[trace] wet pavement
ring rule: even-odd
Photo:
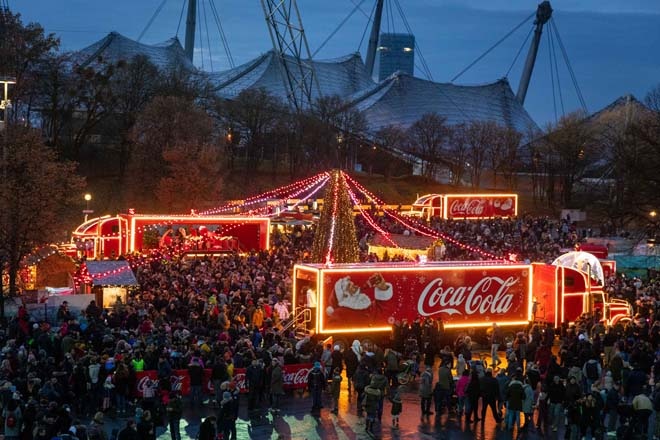
[[[311,397],[306,393],[295,392],[287,395],[280,401],[281,412],[275,416],[269,413],[266,401],[257,417],[249,418],[247,412],[247,397],[242,395],[237,429],[238,439],[371,439],[375,438],[392,439],[481,439],[485,440],[522,438],[529,439],[563,439],[563,428],[557,433],[549,433],[545,436],[533,429],[528,432],[508,431],[496,424],[489,410],[485,422],[473,423],[467,426],[464,421],[453,415],[444,414],[437,420],[434,414],[429,420],[420,420],[420,400],[417,393],[417,383],[408,385],[402,397],[403,411],[400,417],[400,429],[395,429],[391,427],[390,404],[386,399],[383,414],[382,425],[376,425],[375,434],[365,433],[365,418],[357,416],[356,405],[356,394],[348,395],[347,382],[344,378],[339,404],[339,414],[335,415],[331,413],[331,398],[329,394],[324,394],[324,407],[318,416],[311,415]],[[181,440],[196,439],[202,419],[216,411],[210,402],[200,409],[186,409],[181,424]],[[123,428],[126,419],[114,419],[107,417],[106,426],[108,430]],[[170,440],[170,433],[161,427],[158,432],[158,440]]]

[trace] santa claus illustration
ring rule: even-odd
[[[335,284],[335,293],[337,300],[337,306],[349,308],[355,310],[363,310],[368,309],[371,305],[371,299],[366,294],[362,293],[360,289],[356,284],[352,282],[349,275],[338,280]],[[329,310],[327,310],[329,314],[333,313]]]

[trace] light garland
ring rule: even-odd
[[[414,227],[411,223],[384,207],[384,202],[379,199],[360,184],[345,173],[343,173],[347,181],[351,183],[363,194],[373,202],[382,207],[383,211],[398,222],[408,228],[425,236],[436,239],[440,238],[460,248],[493,260],[511,263],[509,259],[501,257],[476,247],[465,244],[448,235],[432,229],[424,225],[418,225],[422,228],[432,232],[426,232]]]
[[[347,188],[348,193],[354,205],[365,219],[370,226],[378,232],[391,244],[396,248],[399,248],[398,244],[395,243],[391,238],[390,234],[377,225],[370,215],[362,209],[361,205],[353,192],[350,188]]]
[[[278,199],[292,198],[283,196],[297,190],[302,186],[303,187],[308,186],[312,181],[312,186],[330,175],[328,174],[330,173],[324,172],[311,177],[297,181],[291,184],[274,189],[258,195],[247,198],[242,203],[238,204],[230,202],[222,206],[207,210],[200,213],[201,216],[215,214],[239,207],[243,207],[265,202],[266,201],[274,196],[279,195]]]
[[[339,173],[336,173],[334,178],[333,195],[333,208],[331,220],[331,227],[329,233],[329,238],[327,246],[328,249],[325,260],[325,264],[328,265],[332,264],[332,252],[334,241],[338,203],[338,189]]]
[[[298,201],[293,207],[297,206],[304,200],[309,198],[325,185],[330,177],[329,172],[323,172],[309,178],[297,181],[291,184],[248,198],[241,204],[229,203],[220,207],[205,211],[198,214],[181,214],[176,216],[183,217],[199,217],[201,221],[205,216],[219,213],[234,208],[247,206],[262,203],[269,199],[271,195],[280,194],[280,198],[283,200],[294,198],[318,185],[321,185],[309,195]],[[175,223],[169,220],[168,215],[163,215],[163,222],[140,226],[136,228],[135,233],[142,233],[154,230],[164,226],[171,226]],[[129,238],[129,232],[122,229],[122,232],[97,235],[93,237],[104,239],[119,238]],[[257,216],[259,212],[266,211],[272,207],[266,206],[255,209],[248,213],[239,213],[238,216]],[[265,216],[274,216],[278,213],[270,213]]]

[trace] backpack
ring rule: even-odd
[[[596,362],[587,362],[585,367],[587,378],[591,380],[598,380],[599,378],[598,367]]]
[[[15,428],[17,424],[17,420],[14,412],[11,412],[10,414],[9,412],[6,418],[5,423],[8,428]]]

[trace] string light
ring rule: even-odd
[[[332,252],[334,241],[334,236],[335,232],[337,215],[338,203],[338,189],[339,173],[335,173],[332,198],[333,197],[331,224],[331,227],[329,233],[329,238],[327,246],[327,252],[325,260],[326,265],[330,265],[332,262]]]
[[[511,263],[509,259],[503,258],[494,254],[473,246],[465,244],[444,233],[432,229],[422,224],[418,224],[419,227],[432,232],[427,232],[415,227],[412,223],[402,218],[385,207],[383,202],[352,178],[343,172],[347,181],[348,181],[363,194],[373,202],[380,206],[385,213],[401,224],[408,228],[425,236],[436,239],[441,239],[463,249],[477,254],[489,259]]]
[[[370,215],[362,209],[361,205],[353,192],[350,188],[347,188],[350,197],[355,207],[357,207],[362,216],[363,216],[369,225],[378,232],[391,244],[396,248],[399,248],[398,244],[395,243],[391,238],[390,234],[377,225]]]
[[[201,212],[200,215],[206,215],[215,214],[240,207],[249,206],[265,202],[270,199],[274,198],[283,199],[292,197],[282,197],[302,187],[308,186],[312,181],[312,184],[317,183],[329,176],[329,172],[323,172],[309,178],[297,181],[293,183],[246,199],[241,203],[231,202],[221,206]],[[277,195],[280,197],[273,197]]]

